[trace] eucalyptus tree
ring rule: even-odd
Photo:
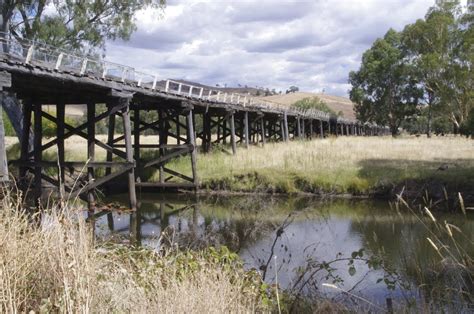
[[[103,48],[106,40],[113,40],[118,39],[128,40],[131,34],[136,30],[135,15],[137,11],[150,8],[164,8],[165,0],[68,0],[1,0],[2,23],[0,31],[11,34],[18,39],[40,40],[56,47],[62,47],[74,49],[95,48]]]
[[[136,14],[139,10],[150,9],[158,9],[157,19],[165,4],[165,0],[0,0],[0,11],[1,15],[0,32],[15,37],[18,41],[35,40],[49,44],[55,47],[95,54],[105,50],[105,41],[118,39],[127,40],[136,29]],[[12,97],[4,97],[2,104],[14,126],[19,138],[21,134],[21,112],[17,103]]]
[[[428,137],[431,137],[433,114],[433,110],[440,109],[435,107],[440,107],[443,97],[443,90],[447,87],[443,83],[449,74],[453,56],[453,49],[455,45],[457,28],[452,2],[449,2],[450,8],[445,8],[435,7],[431,8],[424,19],[419,19],[413,24],[407,25],[402,33],[402,40],[407,52],[407,62],[412,63],[420,85],[423,90],[423,102],[427,107],[427,125],[426,129]]]
[[[416,112],[419,101],[423,94],[419,87],[416,74],[412,66],[407,60],[406,50],[402,44],[402,35],[391,28],[383,38],[378,39],[373,43],[372,47],[363,54],[362,63],[359,70],[350,73],[349,80],[352,86],[350,97],[355,104],[355,110],[358,119],[365,122],[374,122],[380,125],[388,125],[393,136],[398,135],[400,124],[408,117]]]
[[[474,76],[472,65],[473,61],[474,47],[473,11],[464,9],[457,1],[442,2],[441,4],[430,9],[424,19],[420,19],[415,23],[407,26],[403,32],[403,41],[410,55],[410,60],[416,67],[420,82],[424,92],[424,103],[428,106],[427,132],[429,137],[431,131],[431,123],[434,114],[448,116],[457,131],[468,116],[473,104]]]

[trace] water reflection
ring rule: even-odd
[[[335,290],[323,287],[322,283],[336,281],[339,287],[381,303],[387,298],[420,298],[416,289],[406,290],[397,286],[395,290],[389,290],[384,282],[376,282],[385,275],[382,270],[369,269],[365,261],[354,261],[356,272],[349,271],[348,259],[352,252],[364,249],[364,258],[381,255],[385,256],[390,265],[401,273],[401,278],[416,287],[421,279],[419,269],[430,269],[440,259],[426,240],[433,228],[429,223],[425,226],[414,216],[406,213],[401,214],[389,209],[388,204],[382,202],[341,200],[323,201],[307,198],[239,197],[176,198],[170,197],[155,198],[151,195],[142,195],[138,212],[133,213],[99,212],[95,214],[95,231],[97,237],[119,241],[127,241],[157,249],[171,245],[194,248],[224,245],[239,253],[248,268],[259,269],[265,276],[266,281],[274,283],[278,274],[278,285],[305,293],[316,292],[334,296]],[[464,242],[460,242],[472,257],[473,218],[465,218],[458,215],[445,215],[440,218],[459,227],[467,238]],[[318,268],[323,261],[329,261],[341,260],[330,264],[335,270],[329,273]]]

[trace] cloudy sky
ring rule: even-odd
[[[138,29],[129,42],[111,42],[107,44],[107,59],[132,66],[148,73],[156,73],[162,78],[186,79],[215,86],[217,84],[230,86],[245,85],[285,90],[293,84],[305,91],[320,92],[324,89],[327,94],[346,96],[349,87],[347,83],[348,73],[358,68],[362,53],[369,48],[375,39],[382,36],[390,27],[400,30],[406,25],[424,16],[429,7],[434,4],[434,0],[303,0],[289,1],[281,0],[233,1],[217,0],[201,1],[169,0],[164,12],[145,11],[138,14],[137,19]]]

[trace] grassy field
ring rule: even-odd
[[[412,182],[432,183],[437,182],[454,191],[474,191],[474,141],[459,137],[438,137],[430,139],[422,137],[393,138],[389,137],[341,137],[321,140],[268,144],[263,147],[252,147],[248,150],[240,147],[236,156],[217,151],[206,155],[202,154],[198,155],[198,173],[201,187],[216,190],[275,192],[292,193],[296,192],[365,194],[376,192],[385,192],[397,185]],[[175,163],[176,167],[184,170],[189,165],[185,159]]]
[[[474,141],[461,137],[436,137],[429,139],[425,137],[403,137],[399,138],[385,137],[331,137],[322,140],[318,139],[310,141],[294,141],[287,143],[267,143],[265,147],[251,146],[248,150],[239,146],[235,156],[217,149],[208,154],[198,154],[197,164],[200,187],[205,190],[244,192],[283,193],[345,194],[360,195],[376,194],[385,196],[399,190],[404,186],[417,192],[427,189],[436,194],[443,196],[445,188],[448,192],[474,194]],[[77,137],[72,137],[66,141],[66,160],[86,160],[86,141]],[[191,175],[189,157],[172,161],[169,167]],[[9,153],[9,159],[18,158],[18,145],[14,145],[15,139],[7,138],[7,146],[13,147]],[[96,147],[96,161],[105,160],[105,150]],[[144,136],[141,143],[154,143],[158,141],[155,136]],[[140,173],[141,178],[152,177],[157,180],[157,173]],[[56,153],[54,146],[47,152],[54,161]],[[153,152],[143,150],[142,157]]]

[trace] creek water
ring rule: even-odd
[[[385,304],[387,298],[409,302],[422,299],[441,298],[443,294],[432,294],[438,283],[465,291],[472,298],[472,284],[457,268],[456,260],[459,256],[473,257],[474,217],[460,213],[436,214],[438,222],[452,224],[456,246],[448,234],[435,225],[431,219],[380,201],[366,200],[321,200],[303,197],[236,196],[206,197],[171,196],[159,197],[148,194],[141,194],[139,202],[139,210],[133,213],[105,212],[96,215],[95,224],[96,236],[103,239],[113,238],[117,241],[134,241],[142,245],[156,249],[174,243],[182,247],[198,248],[225,245],[240,256],[246,268],[260,270],[269,284],[276,283],[289,291],[310,295],[314,293],[334,298],[343,297],[363,298],[378,305]],[[441,244],[449,246],[457,252],[453,257]],[[451,301],[466,304],[464,298],[455,301],[452,296],[444,296]],[[116,196],[111,202],[123,202],[127,197]],[[436,251],[428,239],[433,241],[440,251]],[[420,290],[420,285],[431,288]],[[350,262],[353,255],[357,258]]]

